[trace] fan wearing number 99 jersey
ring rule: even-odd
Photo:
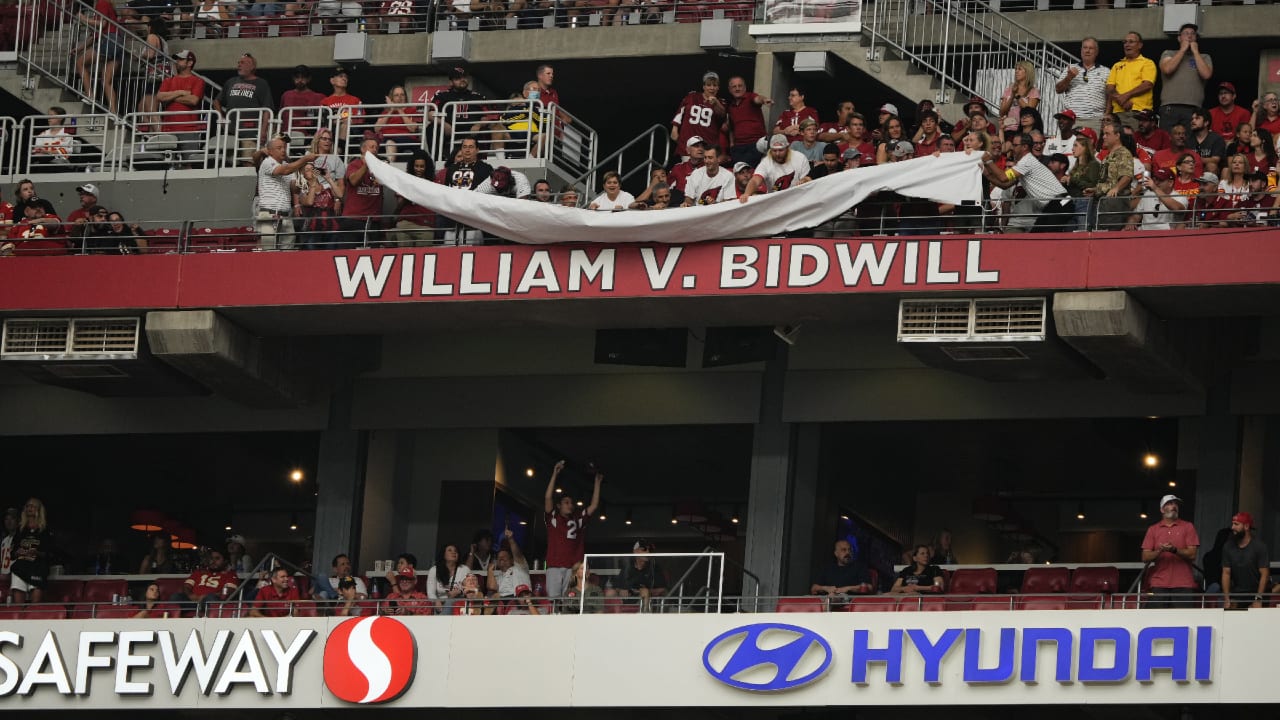
[[[691,137],[698,136],[704,138],[711,144],[724,145],[720,138],[726,122],[727,114],[726,105],[718,95],[719,89],[719,76],[714,72],[707,72],[703,77],[703,88],[701,92],[694,91],[687,94],[682,101],[680,107],[672,121],[672,137],[679,152],[684,152]]]

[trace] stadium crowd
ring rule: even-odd
[[[278,103],[247,52],[213,105],[218,113],[235,113],[241,162],[257,167],[256,221],[258,244],[265,249],[324,248],[485,241],[482,235],[401,196],[390,197],[362,161],[366,152],[397,163],[425,180],[465,190],[602,211],[654,210],[748,199],[851,169],[949,152],[982,153],[984,196],[980,202],[946,205],[882,192],[841,216],[850,234],[932,235],[943,233],[1252,227],[1278,224],[1277,139],[1280,128],[1280,101],[1269,91],[1247,109],[1236,104],[1237,90],[1233,80],[1215,80],[1211,56],[1200,51],[1198,27],[1188,23],[1156,63],[1143,55],[1143,40],[1137,32],[1127,33],[1122,56],[1104,65],[1094,38],[1081,41],[1081,62],[1044,81],[1030,61],[1019,62],[1000,99],[971,98],[953,124],[940,116],[926,99],[904,113],[892,102],[864,114],[853,99],[841,100],[828,118],[806,103],[805,87],[790,88],[775,121],[769,122],[775,100],[751,91],[741,76],[722,78],[711,70],[676,106],[669,124],[677,158],[669,167],[653,167],[645,186],[626,189],[618,173],[604,172],[599,196],[588,198],[503,164],[508,157],[537,154],[547,140],[565,132],[554,66],[541,64],[506,105],[485,106],[491,100],[472,88],[465,68],[449,70],[449,84],[424,103],[408,103],[404,86],[388,88],[384,104],[367,105],[349,89],[349,71],[339,66],[328,73],[329,95],[314,89],[311,69],[298,65]],[[115,212],[98,223],[97,192],[82,196],[90,213],[62,221],[46,201],[36,208],[23,195],[23,181],[3,254],[27,251],[131,252],[147,247],[141,232]],[[174,54],[173,73],[158,84],[149,108],[157,108],[156,129],[176,136],[180,147],[194,154],[206,130],[196,113],[205,91],[192,50]],[[441,158],[433,158],[424,146],[425,128],[438,123],[460,140]],[[1051,81],[1066,103],[1048,128],[1040,113],[1040,83]],[[59,127],[52,125],[34,141],[33,155],[56,152]],[[284,132],[269,138],[253,112],[275,113]],[[431,111],[453,103],[476,103],[478,111],[453,117]],[[1216,105],[1205,108],[1205,84],[1216,90]]]

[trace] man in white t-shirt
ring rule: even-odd
[[[504,533],[504,541],[497,554],[496,564],[490,566],[487,573],[487,587],[490,597],[509,598],[516,598],[518,586],[531,586],[527,563],[511,530],[507,529]]]
[[[337,554],[331,562],[331,575],[328,579],[328,584],[333,593],[324,595],[336,600],[339,596],[339,581],[345,577],[353,577],[357,598],[362,600],[368,597],[367,587],[363,579],[352,574],[352,562],[347,554]],[[315,595],[323,595],[317,591]]]
[[[718,146],[711,146],[705,149],[703,166],[694,170],[686,182],[684,206],[713,204],[733,199],[736,195],[733,173],[720,166],[721,159],[727,157]]]
[[[770,138],[768,155],[760,162],[746,188],[738,198],[740,202],[744,203],[763,186],[770,192],[781,191],[798,184],[800,180],[808,174],[810,165],[807,159],[790,148],[790,143],[783,134],[775,134]]]
[[[1173,192],[1175,176],[1169,169],[1158,167],[1151,172],[1150,177],[1139,181],[1145,190],[1138,198],[1125,230],[1168,230],[1182,227],[1182,218],[1187,206],[1187,196]]]
[[[1014,200],[1011,209],[1011,216],[1007,226],[1011,231],[1030,231],[1050,202],[1064,198],[1067,192],[1064,186],[1042,162],[1032,154],[1032,137],[1026,133],[1014,134],[1009,142],[1015,159],[1014,165],[1003,171],[998,169],[989,153],[983,158],[986,177],[992,184],[1005,190],[1020,185],[1025,195]],[[1061,209],[1067,206],[1057,205]]]
[[[1050,156],[1059,152],[1068,158],[1068,170],[1073,169],[1075,160],[1073,152],[1076,136],[1074,127],[1077,119],[1076,113],[1068,107],[1052,117],[1057,123],[1058,133],[1046,133],[1043,155]]]

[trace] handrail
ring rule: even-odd
[[[724,577],[724,562],[725,554],[721,552],[709,552],[705,551],[696,553],[645,553],[641,556],[647,558],[668,558],[691,557],[697,558],[690,568],[695,567],[703,558],[708,560],[708,589],[710,584],[712,570],[711,562],[716,559],[720,560],[719,582],[715,597],[716,613],[722,612],[722,608]],[[590,560],[594,558],[598,559],[609,558],[631,560],[639,555],[635,553],[586,553],[583,558],[582,576],[585,580],[590,571]],[[586,603],[586,592],[579,592],[579,612],[585,613]]]
[[[88,106],[120,120],[154,93],[154,87],[171,74],[171,58],[149,45],[145,38],[83,3],[63,3],[59,0],[22,0],[17,52],[20,61],[25,62],[27,83],[32,83],[32,73],[39,73],[75,95]],[[221,88],[209,78],[196,74],[205,82],[206,94],[202,99],[201,108],[211,107],[213,98]],[[68,53],[64,43],[81,39],[76,53]],[[145,52],[153,52],[155,57],[145,58]]]
[[[1001,93],[1012,82],[1015,62],[1031,60],[1037,72],[1036,86],[1042,96],[1038,110],[1047,119],[1062,108],[1062,99],[1056,92],[1053,81],[1069,65],[1079,61],[1077,57],[999,11],[984,7],[984,12],[973,12],[955,0],[923,0],[918,12],[915,0],[888,0],[871,4],[869,17],[864,17],[863,32],[871,39],[867,57],[872,61],[880,59],[881,45],[887,45],[901,52],[908,61],[926,70],[940,81],[935,101],[940,105],[966,101],[972,95],[998,108]]]
[[[601,172],[607,169],[617,172],[624,184],[638,172],[645,173],[644,179],[647,185],[649,171],[655,167],[667,167],[670,160],[670,127],[659,124],[655,124],[635,137],[579,175],[573,177],[569,184],[573,186],[583,184],[585,188],[585,195],[589,198],[595,195],[596,181]],[[630,169],[624,168],[624,154],[630,149],[638,147],[643,143],[647,143],[647,153],[642,153],[644,159]],[[661,147],[661,162],[655,162],[655,149]],[[610,164],[616,164],[616,168],[610,168]]]

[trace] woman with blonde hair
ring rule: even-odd
[[[1251,168],[1248,158],[1242,154],[1235,154],[1229,157],[1224,167],[1218,188],[1219,192],[1233,207],[1250,194],[1249,184],[1245,177]]]
[[[1005,132],[1016,131],[1019,127],[1019,116],[1023,108],[1036,108],[1040,102],[1040,92],[1035,86],[1035,67],[1029,60],[1017,61],[1014,70],[1014,81],[1003,92],[1000,108],[1001,126]]]
[[[24,505],[19,526],[15,533],[12,546],[13,560],[10,566],[11,581],[10,586],[14,604],[22,604],[27,602],[38,603],[43,600],[43,590],[48,579],[49,561],[53,550],[52,537],[48,527],[46,508],[40,499],[32,497]]]
[[[603,609],[603,593],[599,586],[587,582],[584,576],[584,563],[578,560],[571,568],[567,587],[563,597],[568,601],[564,608],[565,613],[578,613],[580,606],[585,613],[600,613]]]

